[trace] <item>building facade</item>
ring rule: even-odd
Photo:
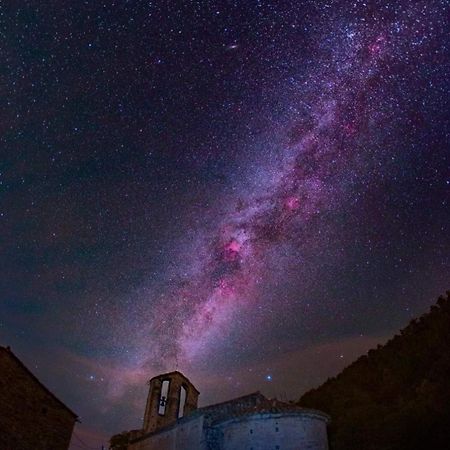
[[[328,416],[320,411],[306,409],[274,399],[268,399],[258,392],[217,404],[197,409],[198,391],[186,377],[179,372],[171,372],[151,379],[144,419],[143,428],[113,436],[111,443],[111,450],[276,450],[328,450],[327,432]]]
[[[0,346],[0,449],[9,450],[66,450],[69,446],[70,440],[77,415],[73,412],[43,385],[25,366],[13,353],[10,349]]]

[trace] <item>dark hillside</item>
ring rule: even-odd
[[[450,448],[450,291],[446,297],[440,297],[436,305],[432,306],[430,312],[413,321],[397,335],[384,345],[370,351],[341,372],[336,378],[330,379],[321,386],[306,393],[301,397],[299,404],[306,407],[319,409],[331,415],[330,442],[332,450],[437,450]]]

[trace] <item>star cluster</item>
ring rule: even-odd
[[[145,380],[164,370],[182,369],[200,389],[203,404],[259,389],[270,395],[293,398],[337,372],[364,351],[387,338],[449,287],[450,158],[448,144],[448,4],[444,1],[257,1],[251,2],[50,2],[0,6],[2,85],[0,188],[0,340],[14,347],[30,368],[90,424],[80,428],[84,441],[96,446],[114,432],[139,426],[144,407]]]

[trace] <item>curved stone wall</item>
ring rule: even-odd
[[[319,413],[301,412],[292,412],[290,413],[257,413],[229,420],[216,425],[215,428],[220,429],[222,433],[220,446],[220,450],[324,450],[328,450],[327,431],[327,417]]]

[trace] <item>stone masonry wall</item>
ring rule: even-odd
[[[195,418],[183,421],[174,426],[156,433],[134,443],[129,445],[128,450],[205,450],[205,445],[203,431],[203,415]]]
[[[76,417],[50,394],[17,360],[9,350],[0,347],[0,449],[9,450],[66,450],[69,444]]]
[[[233,420],[218,426],[223,432],[222,443],[215,448],[222,450],[239,450],[243,449],[252,450],[328,450],[326,421],[319,417],[283,414],[267,414],[257,414],[239,419]]]

